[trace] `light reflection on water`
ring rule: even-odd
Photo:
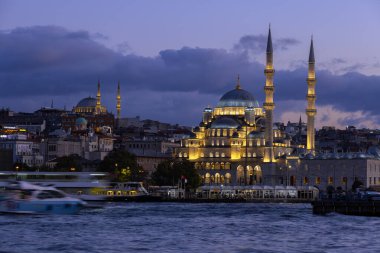
[[[78,215],[48,216],[37,215],[29,216],[20,216],[0,215],[0,252],[345,252],[380,252],[379,231],[380,219],[375,217],[358,217],[335,214],[324,216],[313,215],[310,204],[259,204],[255,203],[231,204],[133,203],[124,203],[120,204],[110,204],[103,209],[85,211]]]

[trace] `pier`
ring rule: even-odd
[[[325,199],[321,200],[312,201],[311,203],[313,207],[313,214],[325,215],[329,213],[334,212],[346,215],[372,216],[380,216],[380,201],[374,200],[341,200]]]

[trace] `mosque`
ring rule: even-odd
[[[182,141],[181,147],[176,149],[175,156],[181,159],[188,159],[192,161],[202,180],[203,185],[234,185],[268,185],[301,186],[314,186],[325,189],[328,185],[346,187],[351,186],[355,180],[360,180],[367,186],[373,185],[373,177],[380,185],[380,162],[379,157],[364,156],[346,157],[340,156],[328,157],[315,153],[315,118],[317,111],[315,105],[316,98],[315,89],[316,84],[313,39],[311,39],[306,82],[307,86],[307,106],[306,110],[307,120],[307,137],[306,146],[294,145],[286,134],[273,127],[273,110],[275,109],[274,96],[275,87],[273,83],[274,71],[271,31],[269,27],[266,52],[266,66],[264,72],[266,79],[264,87],[265,101],[262,107],[251,93],[243,89],[238,76],[236,87],[222,96],[215,108],[208,107],[204,109],[202,122],[193,129],[193,136]]]
[[[100,81],[98,81],[98,88],[96,98],[90,96],[80,100],[77,105],[73,107],[72,111],[65,114],[62,118],[62,125],[63,129],[67,130],[76,131],[84,131],[90,127],[96,131],[108,126],[111,130],[118,124],[120,117],[121,104],[120,87],[120,83],[118,83],[116,101],[116,109],[117,113],[116,118],[112,113],[108,112],[106,107],[101,103],[101,98]]]

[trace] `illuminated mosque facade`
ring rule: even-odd
[[[106,107],[101,103],[101,98],[100,81],[98,81],[97,89],[97,93],[96,97],[91,97],[91,96],[81,99],[76,106],[74,106],[71,112],[65,114],[62,118],[62,125],[65,130],[78,131],[83,131],[89,128],[91,128],[99,132],[101,128],[108,127],[112,129],[117,126],[120,119],[121,102],[120,89],[120,82],[117,87],[116,106],[116,111],[117,113],[116,118],[112,113],[108,112]]]
[[[355,179],[359,179],[369,185],[369,176],[373,166],[378,169],[378,180],[380,184],[380,160],[366,157],[360,161],[343,157],[327,157],[316,154],[315,149],[315,117],[317,112],[315,105],[316,98],[315,89],[316,81],[313,39],[311,39],[306,82],[307,86],[307,106],[306,110],[307,120],[307,135],[306,146],[292,144],[289,136],[273,126],[274,96],[275,87],[273,83],[274,71],[271,31],[269,27],[266,52],[266,66],[264,72],[266,79],[264,87],[265,101],[262,107],[250,92],[244,90],[238,77],[236,87],[221,97],[215,108],[208,107],[204,109],[202,122],[197,127],[193,128],[193,136],[187,139],[182,140],[181,147],[176,149],[175,157],[182,159],[188,159],[192,161],[202,180],[203,185],[236,185],[266,185],[309,186],[325,187],[329,185],[344,186],[351,185]]]

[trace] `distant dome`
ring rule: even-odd
[[[235,119],[228,117],[221,117],[212,122],[211,127],[212,128],[226,128],[230,129],[232,128],[236,128],[240,126],[240,123],[235,120]]]
[[[75,122],[75,123],[77,126],[81,125],[85,125],[83,126],[87,125],[87,120],[85,118],[79,117],[81,118],[77,118]]]
[[[245,90],[238,88],[235,89],[230,91],[224,94],[219,101],[217,105],[217,107],[259,107],[258,103],[255,99],[252,94]]]
[[[96,107],[96,102],[97,102],[96,98],[90,97],[88,97],[83,99],[78,102],[77,107]]]

